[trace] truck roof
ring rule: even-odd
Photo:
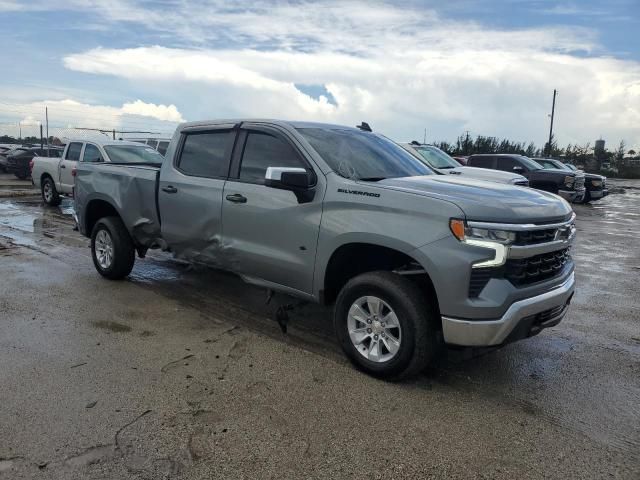
[[[67,144],[72,142],[85,143],[91,143],[96,144],[101,146],[118,145],[122,145],[141,146],[142,144],[138,142],[123,140],[101,139],[95,139],[80,138],[76,139],[69,139]]]
[[[249,123],[266,123],[279,125],[294,128],[304,128],[345,129],[351,129],[356,131],[360,131],[355,126],[351,127],[343,125],[323,123],[319,122],[297,121],[292,121],[275,119],[255,118],[244,118],[242,119],[221,119],[203,120],[183,123],[178,128],[180,129],[219,124],[238,124],[246,122]]]

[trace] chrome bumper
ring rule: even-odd
[[[583,202],[586,192],[585,188],[580,190],[558,190],[558,195],[560,196],[571,203],[579,202]]]
[[[575,290],[575,274],[571,273],[568,279],[561,285],[552,290],[536,296],[513,303],[502,317],[496,320],[486,320],[475,321],[458,319],[442,316],[443,335],[445,343],[454,345],[482,347],[501,345],[520,323],[537,314],[562,307],[566,307]],[[542,324],[537,325],[540,329],[557,324],[566,314],[567,308],[561,308],[552,317],[546,318]]]

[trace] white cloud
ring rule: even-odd
[[[73,71],[127,78],[138,88],[147,87],[166,103],[179,104],[192,118],[254,116],[308,119],[354,124],[364,120],[400,141],[420,137],[426,126],[430,139],[451,139],[468,128],[472,133],[507,137],[542,144],[547,136],[552,89],[559,89],[556,123],[557,138],[561,144],[592,141],[602,135],[615,144],[620,138],[640,148],[640,62],[606,57],[595,30],[570,26],[510,29],[490,28],[476,22],[444,19],[436,10],[374,1],[266,2],[261,0],[238,7],[221,0],[170,1],[157,8],[142,0],[69,0],[63,8],[90,12],[116,29],[133,27],[158,33],[177,49],[158,46],[119,49],[99,48],[65,56],[64,65]],[[322,97],[316,99],[297,90],[296,84],[324,86],[337,104]],[[48,9],[50,4],[43,0],[31,0],[29,8]],[[558,14],[568,13],[576,3],[559,4]],[[169,110],[150,109],[158,116],[169,115]]]
[[[179,123],[185,121],[175,105],[157,105],[150,103],[146,103],[140,100],[136,100],[135,102],[126,103],[122,106],[121,110],[123,114],[127,114],[145,116],[155,118],[159,120]]]

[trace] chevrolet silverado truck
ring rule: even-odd
[[[606,177],[600,175],[582,172],[572,164],[564,163],[558,160],[545,158],[534,158],[534,160],[546,169],[559,169],[567,171],[577,172],[579,171],[585,175],[585,195],[582,203],[588,203],[593,200],[601,199],[608,195],[608,191],[606,181]]]
[[[400,145],[406,150],[413,154],[420,160],[438,172],[444,174],[458,175],[462,177],[466,177],[476,179],[523,186],[529,186],[529,181],[523,176],[517,173],[486,169],[467,166],[463,166],[439,148],[432,145],[421,144],[415,141]]]
[[[574,265],[569,251],[575,235],[574,214],[568,202],[553,194],[517,186],[438,175],[397,144],[383,136],[354,128],[316,123],[269,120],[222,120],[187,123],[177,127],[161,167],[122,157],[119,163],[78,161],[75,200],[80,232],[90,238],[94,267],[106,279],[122,279],[132,271],[136,253],[143,258],[148,249],[162,248],[178,257],[234,272],[247,282],[309,301],[333,305],[333,322],[340,345],[356,366],[377,377],[398,378],[420,372],[444,344],[471,347],[495,347],[536,334],[559,323],[566,313],[574,291]]]
[[[523,155],[509,154],[473,154],[468,159],[468,166],[513,172],[523,175],[529,180],[529,187],[557,194],[570,202],[578,203],[583,201],[586,193],[585,188],[585,177],[583,173],[558,169],[545,169],[535,161]]]

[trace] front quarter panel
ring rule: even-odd
[[[327,177],[327,189],[324,201],[314,279],[314,295],[318,299],[323,288],[326,269],[332,254],[341,246],[353,243],[364,243],[377,245],[397,250],[411,256],[418,248],[452,235],[449,229],[449,218],[465,218],[462,210],[451,202],[426,196],[377,187],[373,182],[357,182],[341,177],[331,172]],[[420,262],[428,273],[432,264],[424,255]]]

